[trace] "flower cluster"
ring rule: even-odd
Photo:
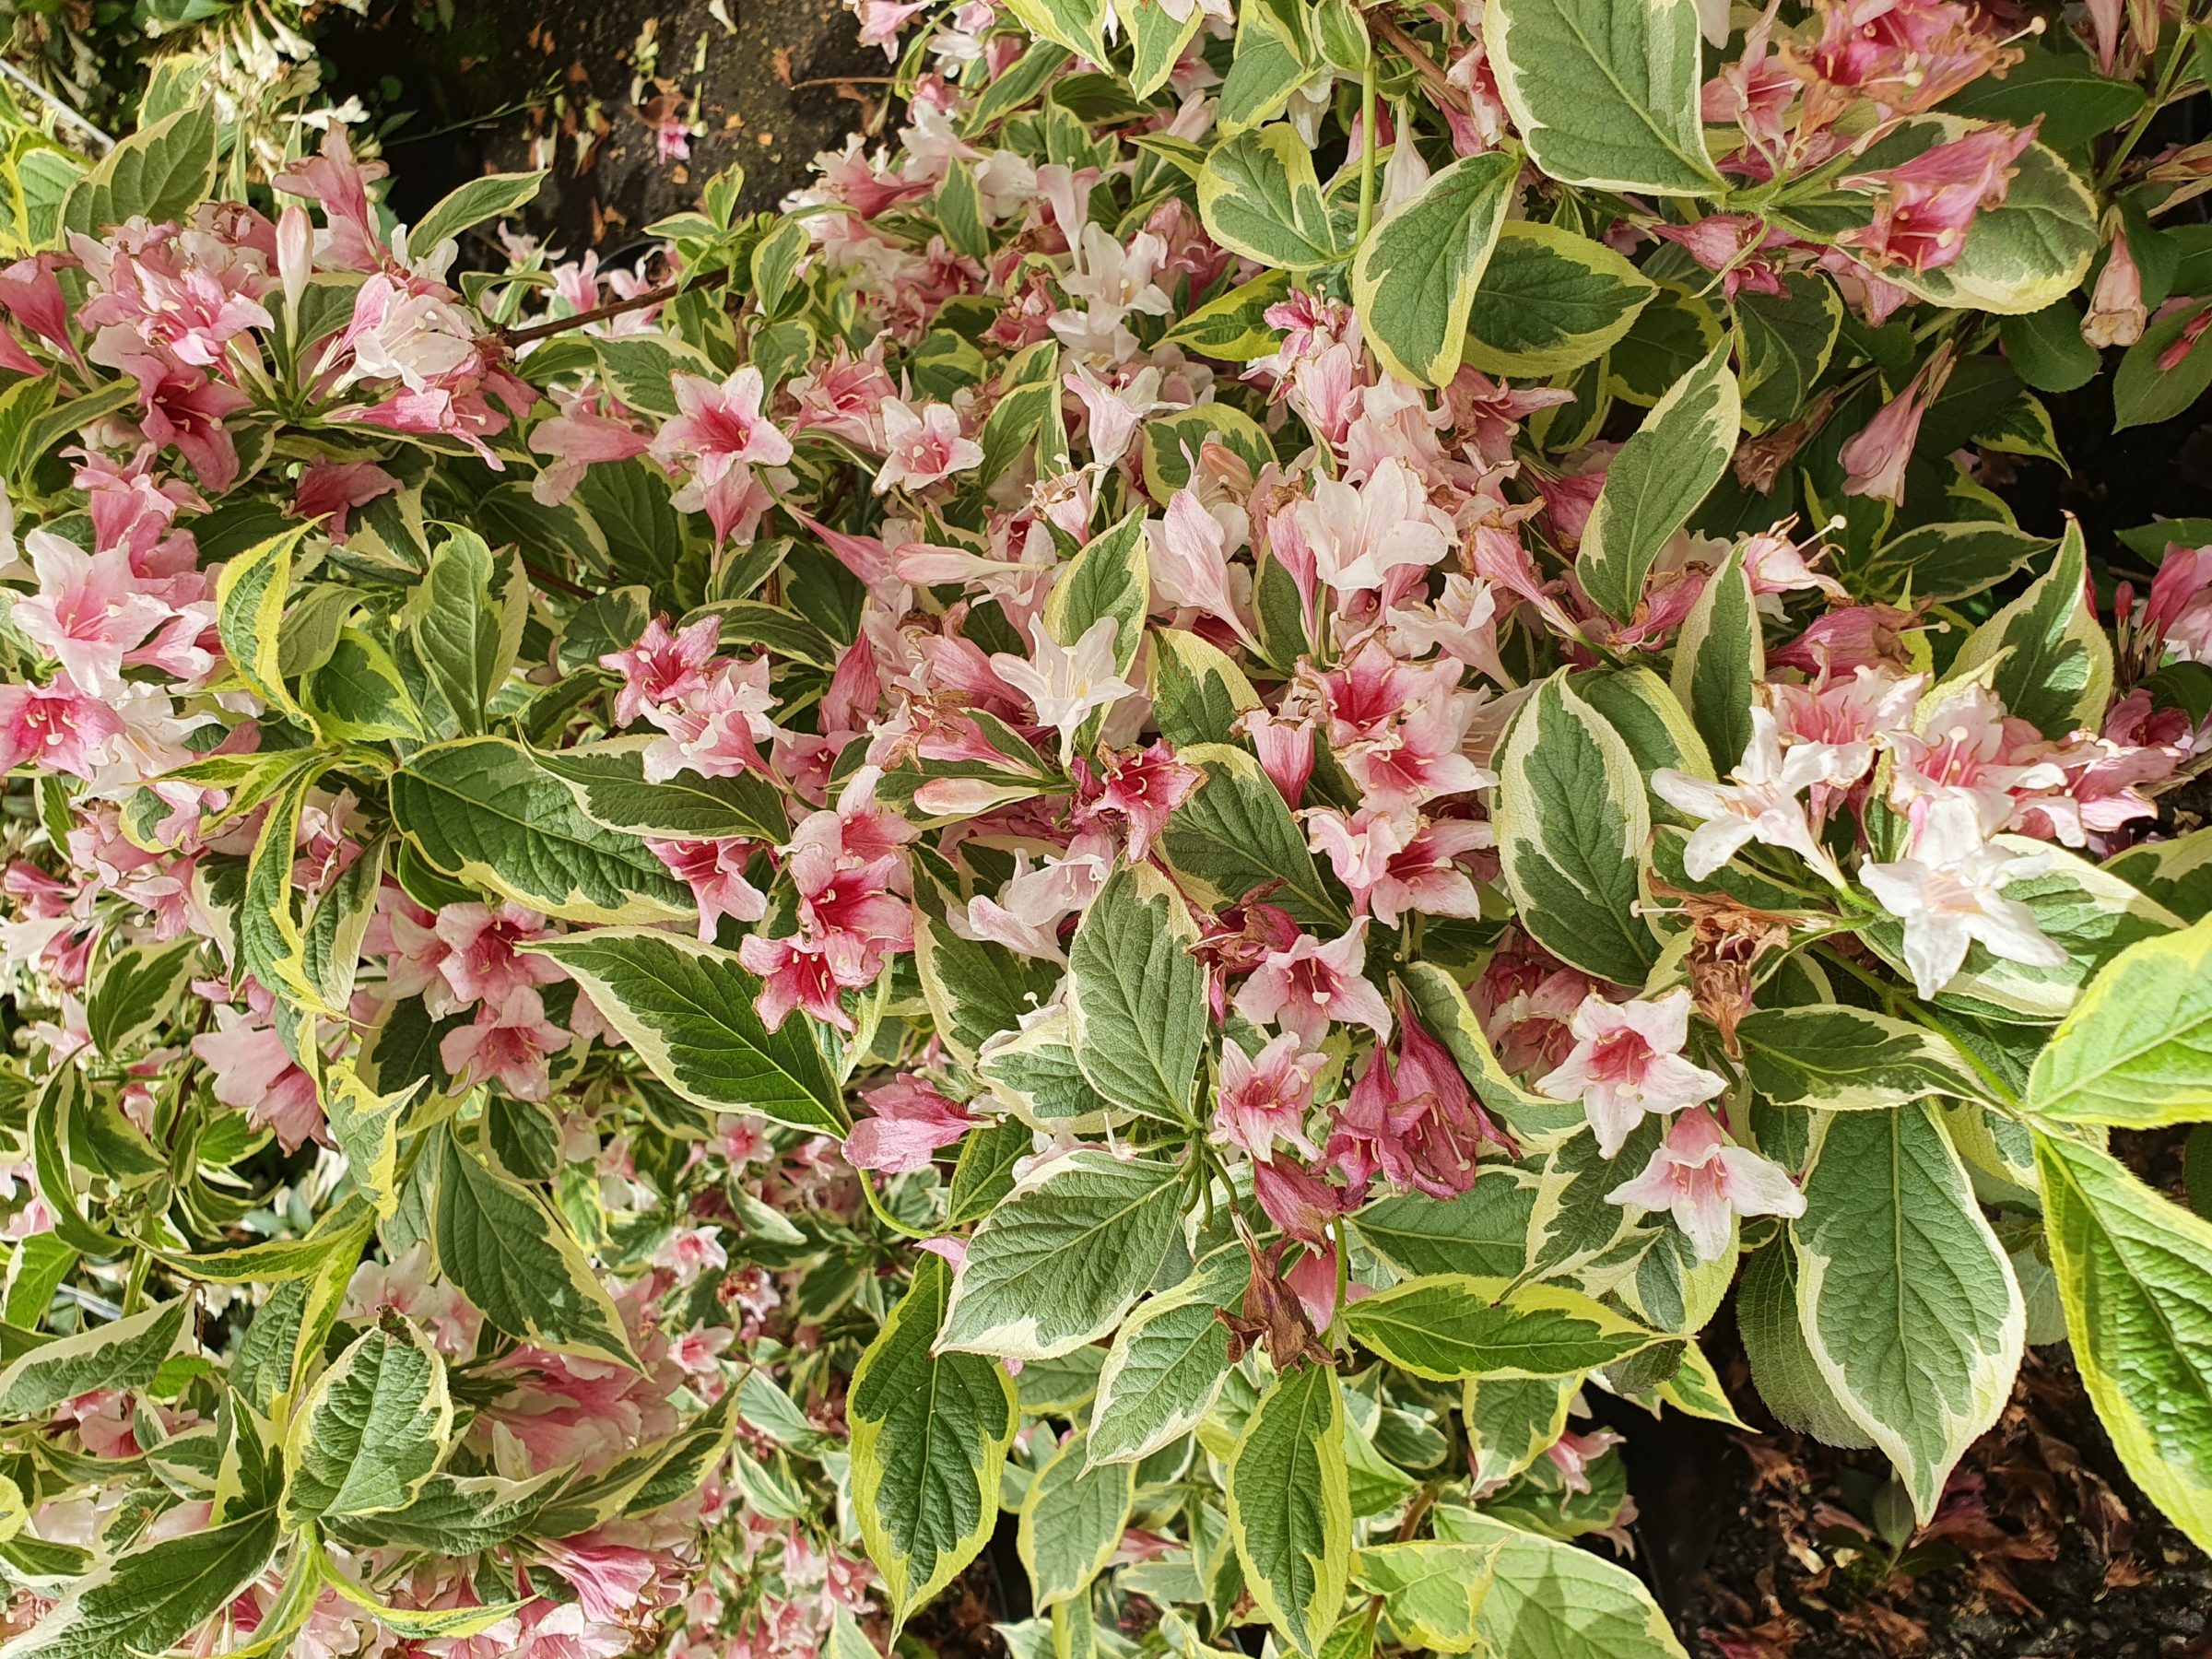
[[[502,233],[505,268],[459,272],[461,236],[524,208],[535,180],[488,176],[401,226],[381,198],[386,169],[329,119],[235,191],[204,111],[134,135],[0,270],[0,451],[6,454],[0,950],[16,1016],[0,1077],[11,1532],[7,1656],[207,1652],[749,1659],[877,1651],[940,1616],[1006,1512],[1038,1616],[1004,1625],[1015,1652],[1204,1652],[1264,1621],[1286,1652],[1504,1648],[1484,1619],[1573,1571],[1620,1630],[1662,1628],[1642,1589],[1577,1543],[1625,1544],[1635,1507],[1616,1446],[1627,1406],[1735,1416],[1697,1334],[1731,1293],[1771,1410],[1882,1446],[1924,1520],[2030,1341],[2069,1336],[2139,1480],[2177,1515],[2202,1515],[2212,1451],[2142,1454],[2153,1367],[2131,1347],[2212,1293],[2212,1232],[2134,1176],[2109,1135],[2212,1114],[2180,1053],[2206,1019],[2205,836],[2185,816],[2212,735],[2212,532],[2181,520],[2108,538],[2016,520],[1997,487],[2055,442],[2040,398],[2110,347],[2124,397],[2189,364],[2212,307],[2212,241],[2160,218],[2193,194],[2185,161],[2106,142],[2094,186],[2013,93],[2052,80],[2190,89],[2192,50],[2101,8],[2063,46],[1948,0],[1634,10],[1633,65],[1569,63],[1536,0],[1444,8],[1127,3],[924,10],[865,0],[859,21],[897,65],[902,125],[830,156],[777,215],[719,176],[630,270]],[[2116,1266],[2147,1236],[2172,1240],[2171,1269]]]

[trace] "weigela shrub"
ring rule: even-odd
[[[1994,486],[2057,450],[2043,403],[2109,368],[2124,424],[2177,414],[2212,378],[2206,155],[2156,147],[2159,111],[2201,90],[2197,38],[2150,6],[2038,16],[1946,0],[1822,0],[1760,12],[1677,0],[1492,0],[1486,10],[1271,0],[979,0],[946,13],[865,0],[905,100],[895,139],[831,155],[782,214],[742,215],[724,176],[636,270],[490,237],[538,179],[480,178],[402,228],[337,121],[241,175],[209,102],[184,102],[93,162],[18,130],[0,332],[8,1027],[0,1554],[18,1654],[759,1655],[881,1652],[1011,1524],[1035,1617],[1005,1627],[1021,1654],[1212,1653],[1263,1623],[1281,1653],[1680,1653],[1637,1578],[1587,1543],[1626,1543],[1626,1407],[1735,1419],[1697,1335],[1731,1294],[1755,1385],[1781,1422],[1886,1454],[1921,1522],[2004,1403],[2025,1342],[2066,1342],[2123,1462],[2187,1534],[2212,1545],[2212,1227],[2136,1176],[2110,1135],[2212,1116],[2212,831],[2182,832],[2212,700],[2212,524],[2161,522],[2102,546],[2021,528]]]

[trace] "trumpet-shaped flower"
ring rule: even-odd
[[[1796,1217],[1805,1214],[1806,1199],[1783,1168],[1766,1158],[1731,1143],[1710,1111],[1700,1108],[1678,1116],[1641,1173],[1607,1193],[1609,1202],[1650,1211],[1667,1211],[1688,1239],[1700,1262],[1715,1261],[1727,1250],[1736,1218],[1754,1216]]]
[[[1557,1100],[1582,1100],[1603,1155],[1615,1155],[1646,1113],[1667,1114],[1712,1100],[1725,1088],[1724,1079],[1682,1056],[1692,1002],[1690,991],[1679,987],[1661,997],[1615,1004],[1594,992],[1588,994],[1569,1023],[1575,1045],[1560,1065],[1536,1082],[1538,1091]]]

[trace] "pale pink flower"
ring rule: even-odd
[[[1386,1041],[1392,1028],[1391,1014],[1380,992],[1365,975],[1367,922],[1356,921],[1343,936],[1324,946],[1302,932],[1288,949],[1269,951],[1233,999],[1238,1014],[1257,1025],[1275,1025],[1300,1037],[1307,1048],[1319,1047],[1333,1019],[1367,1027]]]
[[[766,391],[760,370],[747,364],[719,385],[700,376],[677,373],[670,382],[680,411],[652,442],[652,453],[667,466],[691,465],[692,477],[674,501],[680,511],[706,510],[718,541],[727,539],[747,506],[755,486],[751,467],[781,465],[793,457],[791,441],[761,411]]]
[[[925,1079],[906,1072],[885,1085],[862,1092],[872,1114],[857,1122],[845,1138],[845,1158],[854,1168],[889,1174],[914,1172],[928,1167],[937,1150],[960,1141],[975,1124],[975,1120]]]
[[[1688,989],[1679,987],[1660,997],[1614,1004],[1594,991],[1586,996],[1569,1024],[1575,1044],[1562,1065],[1537,1081],[1536,1090],[1556,1100],[1582,1100],[1604,1157],[1613,1157],[1647,1113],[1668,1114],[1715,1098],[1725,1087],[1725,1079],[1693,1064],[1682,1055],[1692,1002]]]
[[[2169,544],[2148,593],[2141,627],[2160,655],[2171,651],[2180,661],[2212,664],[2212,547],[2193,548]]]
[[[1382,589],[1395,571],[1434,566],[1450,548],[1450,520],[1430,504],[1420,477],[1404,461],[1393,456],[1381,464],[1360,488],[1330,478],[1316,480],[1311,499],[1293,507],[1294,521],[1313,556],[1320,580],[1341,594]]]
[[[742,837],[699,841],[647,841],[647,847],[674,876],[689,887],[699,912],[698,935],[702,942],[712,943],[721,917],[728,916],[746,923],[759,922],[766,913],[767,897],[747,880],[746,870],[759,845]]]
[[[1843,494],[1872,497],[1902,502],[1906,474],[1924,416],[1950,374],[1954,356],[1947,342],[1928,358],[1901,394],[1882,406],[1865,429],[1844,443],[1838,455],[1846,471]]]
[[[1130,861],[1142,863],[1173,812],[1199,786],[1200,772],[1177,759],[1171,746],[1161,739],[1142,749],[1129,752],[1107,751],[1097,772],[1080,757],[1072,761],[1080,794],[1075,818],[1079,828],[1088,828],[1103,820],[1118,820],[1127,827]]]
[[[402,480],[371,461],[339,463],[317,458],[305,467],[294,489],[289,512],[298,518],[325,518],[325,531],[335,542],[345,540],[351,512],[382,496],[402,490]]]
[[[1731,1144],[1710,1111],[1700,1108],[1679,1115],[1641,1174],[1608,1192],[1608,1201],[1647,1211],[1667,1210],[1701,1262],[1716,1261],[1727,1251],[1736,1218],[1757,1216],[1799,1217],[1805,1213],[1806,1198],[1783,1168],[1761,1155]]]
[[[325,129],[319,155],[304,159],[271,180],[276,189],[318,204],[324,209],[326,224],[314,254],[320,265],[369,273],[379,268],[385,256],[367,186],[385,177],[389,170],[383,161],[355,162],[341,123],[333,123]]]
[[[728,1266],[728,1255],[721,1241],[719,1226],[675,1227],[657,1247],[651,1259],[653,1265],[673,1273],[678,1285],[692,1286],[704,1273],[718,1273]]]
[[[1980,943],[1995,957],[2031,966],[2061,966],[2066,952],[2042,932],[2030,910],[2001,891],[2012,880],[2041,873],[2049,855],[2020,853],[1988,840],[1973,802],[1960,795],[1946,795],[1933,800],[1924,816],[1908,856],[1891,863],[1863,863],[1861,882],[1904,927],[1903,951],[1921,997],[1935,997],[1958,972],[1971,944]]]
[[[2116,214],[2107,260],[2093,289],[2088,312],[2080,327],[2084,341],[2094,347],[2131,347],[2142,336],[2149,317],[2143,297],[2141,276],[2124,228],[2118,224]]]
[[[310,1139],[328,1144],[327,1129],[312,1078],[296,1064],[265,1013],[218,1004],[213,1010],[217,1029],[193,1037],[190,1047],[211,1073],[211,1091],[220,1103],[243,1110],[256,1127],[273,1130],[288,1153]]]
[[[456,1088],[496,1081],[519,1099],[535,1101],[546,1100],[550,1092],[549,1057],[569,1046],[571,1035],[547,1018],[538,991],[524,985],[511,992],[501,1006],[480,1005],[475,1023],[448,1031],[440,1043],[440,1059],[454,1079]]]
[[[1117,384],[1102,380],[1086,365],[1078,362],[1075,370],[1062,378],[1065,388],[1076,395],[1087,413],[1085,434],[1097,465],[1112,468],[1128,453],[1146,418],[1173,405],[1157,396],[1162,377],[1159,369],[1146,366]]]
[[[530,430],[529,446],[533,453],[546,456],[549,462],[532,485],[533,498],[545,505],[558,505],[569,498],[591,465],[623,461],[648,453],[654,441],[621,415],[604,406],[610,401],[594,390],[554,389],[551,394],[559,413],[536,422]],[[701,487],[702,503],[709,492]]]
[[[1124,698],[1137,694],[1137,688],[1123,677],[1117,664],[1118,619],[1108,615],[1098,618],[1073,646],[1063,646],[1049,633],[1041,610],[1031,618],[1032,654],[1028,660],[1006,653],[994,653],[989,662],[1001,679],[1030,700],[1038,724],[1059,731],[1063,762],[1071,757],[1076,734],[1094,711],[1111,708]]]
[[[450,1359],[465,1359],[474,1353],[483,1317],[454,1288],[439,1278],[428,1242],[419,1241],[387,1264],[370,1259],[356,1268],[348,1283],[341,1316],[350,1321],[373,1321],[388,1308],[421,1327],[437,1349]]]
[[[1216,1144],[1237,1146],[1256,1160],[1268,1161],[1278,1138],[1313,1160],[1322,1156],[1306,1134],[1305,1119],[1312,1105],[1315,1080],[1327,1061],[1322,1053],[1306,1052],[1296,1034],[1286,1030],[1267,1042],[1256,1056],[1250,1056],[1233,1041],[1223,1044],[1216,1105],[1208,1138]]]
[[[1683,850],[1684,871],[1696,880],[1708,878],[1750,841],[1795,852],[1825,878],[1841,888],[1842,874],[1816,836],[1802,795],[1809,786],[1845,787],[1865,774],[1873,759],[1872,745],[1798,742],[1784,748],[1774,715],[1762,706],[1750,710],[1753,735],[1728,783],[1717,783],[1665,767],[1653,772],[1650,787],[1672,806],[1700,821]]]
[[[664,734],[647,746],[642,757],[642,772],[647,782],[663,782],[686,769],[705,777],[736,776],[747,771],[770,771],[759,745],[773,738],[779,730],[770,716],[777,702],[771,686],[771,664],[765,653],[750,661],[722,662],[702,685],[675,702],[645,701],[640,706],[647,720]]]
[[[1064,857],[1049,858],[1033,869],[1026,851],[1016,852],[1014,873],[995,896],[979,894],[969,900],[965,910],[954,909],[947,919],[962,937],[998,943],[1020,955],[1058,961],[1065,960],[1057,932],[1066,919],[1086,908],[1104,883],[1113,865],[1112,842],[1100,835],[1078,837]]]
[[[1150,569],[1155,601],[1163,607],[1189,607],[1226,624],[1247,646],[1256,646],[1233,587],[1229,554],[1232,539],[1219,517],[1206,510],[1197,491],[1187,487],[1172,493],[1162,522],[1147,521]]]
[[[871,487],[877,495],[898,487],[918,491],[942,482],[956,473],[979,467],[983,457],[981,444],[963,435],[959,413],[946,403],[925,403],[918,412],[904,399],[887,398],[881,413],[886,458]]]
[[[111,698],[122,689],[124,654],[140,644],[169,615],[169,606],[141,590],[124,549],[118,547],[89,555],[64,537],[43,530],[32,530],[23,539],[39,583],[38,593],[16,599],[12,616],[24,635],[59,663],[69,681],[88,696]]]

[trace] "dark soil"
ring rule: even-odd
[[[2063,1348],[2031,1350],[2002,1420],[1964,1459],[1936,1522],[1894,1552],[1879,1540],[1874,1520],[1888,1469],[1879,1452],[1842,1452],[1772,1426],[1760,1411],[1725,1315],[1707,1339],[1740,1410],[1767,1433],[1704,1436],[1706,1480],[1681,1480],[1664,1496],[1638,1478],[1641,1541],[1701,1524],[1718,1524],[1703,1570],[1674,1591],[1654,1559],[1644,1562],[1693,1654],[1707,1659],[2201,1659],[2212,1654],[2212,1562],[2165,1520],[2123,1473]],[[1626,1447],[1635,1475],[1655,1456],[1665,1471],[1667,1447]],[[1688,1500],[1689,1510],[1654,1513],[1656,1504]]]
[[[606,259],[644,246],[643,229],[657,218],[695,206],[702,181],[735,162],[746,168],[745,208],[768,210],[805,180],[816,152],[837,148],[877,114],[888,63],[879,50],[860,46],[853,16],[836,0],[722,0],[735,33],[700,0],[453,0],[444,22],[436,0],[372,0],[364,17],[334,8],[323,17],[317,35],[340,95],[358,94],[381,120],[403,116],[382,141],[393,168],[394,210],[409,220],[453,184],[482,172],[551,168],[543,192],[524,216],[530,229],[572,255],[595,246]],[[667,100],[704,134],[690,137],[690,159],[662,163],[655,153],[656,100]]]

